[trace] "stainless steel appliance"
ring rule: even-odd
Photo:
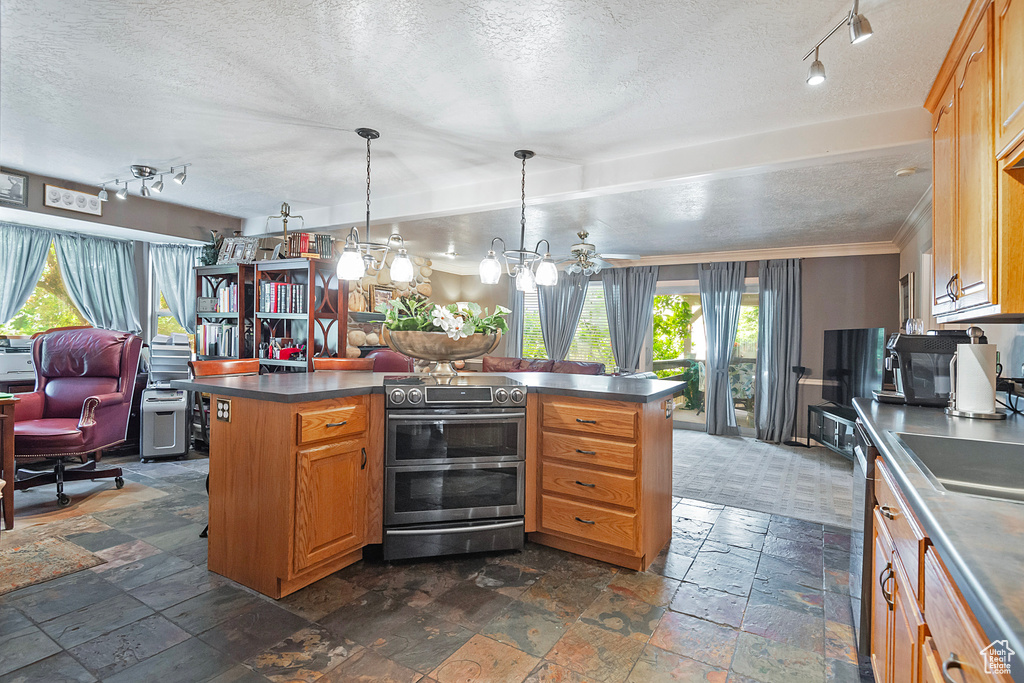
[[[431,377],[402,375],[384,378],[387,413],[383,558],[394,559],[522,548],[524,539],[525,477],[525,416],[526,388],[516,380],[490,376]]]
[[[872,526],[872,516],[875,503],[873,488],[875,458],[879,453],[872,443],[863,424],[858,420],[855,425],[856,441],[854,456],[853,500],[851,526],[850,563],[850,600],[860,657],[870,659],[870,636],[873,547]]]
[[[969,338],[965,332],[958,330],[934,330],[922,335],[896,333],[890,336],[886,346],[889,353],[886,358],[886,369],[893,371],[896,388],[895,392],[876,392],[875,396],[878,401],[905,403],[909,405],[944,407],[948,404],[951,386],[950,379],[950,362],[957,350],[957,344],[969,344]]]
[[[187,455],[189,448],[189,418],[190,392],[170,388],[169,381],[177,379],[189,379],[188,363],[192,355],[187,335],[177,334],[172,338],[156,336],[150,346],[149,387],[143,391],[141,405],[142,417],[140,459],[145,460],[160,457],[181,457]]]

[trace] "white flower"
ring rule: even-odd
[[[439,305],[435,305],[432,314],[432,324],[445,330],[447,330],[446,324],[452,317],[451,313],[446,309]]]
[[[447,334],[453,341],[468,336],[464,330],[465,322],[463,318],[459,316],[454,316],[447,321],[444,328]]]

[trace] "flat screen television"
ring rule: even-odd
[[[825,330],[824,337],[822,379],[822,398],[837,405],[851,407],[854,398],[863,397],[872,398],[872,390],[881,390],[883,383],[883,366],[885,350],[885,332],[883,328],[863,328],[857,329]]]

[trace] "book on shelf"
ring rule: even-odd
[[[309,233],[291,233],[288,238],[288,254],[294,257],[299,256],[309,258],[333,259],[333,239],[330,235]]]
[[[307,313],[306,291],[306,285],[300,283],[296,284],[269,282],[261,282],[260,287],[260,313],[298,314]]]
[[[231,323],[201,323],[196,330],[196,354],[203,356],[228,356],[237,357],[239,353],[239,344],[238,325]]]

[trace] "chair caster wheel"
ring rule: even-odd
[[[67,507],[70,503],[70,498],[62,492],[57,495],[57,501],[58,507],[63,508]]]
[[[124,487],[125,483],[123,477],[116,477],[115,479],[115,483],[116,489],[121,489]]]

